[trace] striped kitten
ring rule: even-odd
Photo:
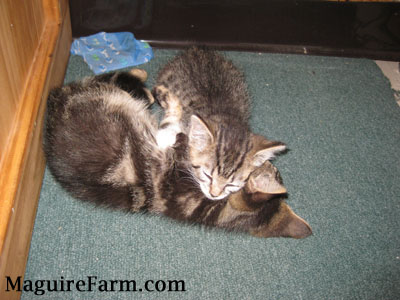
[[[189,136],[189,159],[191,163],[190,169],[193,177],[206,197],[212,200],[220,200],[242,188],[251,172],[278,153],[286,149],[284,143],[273,141],[269,141],[262,137],[251,133],[248,126],[249,114],[249,98],[243,74],[232,63],[216,52],[199,48],[193,47],[178,55],[160,70],[153,94],[158,101],[166,110],[165,118],[157,135],[157,143],[162,149],[174,145],[176,133],[183,132]]]
[[[204,196],[185,171],[187,162],[187,137],[182,134],[177,134],[177,141],[174,146],[175,154],[175,161],[174,168],[164,176],[157,188],[158,196],[150,207],[149,211],[167,216],[177,220],[193,223],[197,223],[213,227],[223,228],[227,230],[246,232],[258,237],[281,237],[304,238],[312,234],[311,227],[303,219],[296,215],[284,201],[286,190],[282,183],[281,177],[278,170],[268,161],[250,175],[244,188],[219,201],[213,201]]]
[[[198,187],[188,176],[187,163],[188,148],[187,136],[179,133],[176,145],[167,149],[160,149],[156,143],[157,123],[147,108],[153,100],[143,83],[146,74],[134,69],[129,73],[113,73],[87,78],[82,81],[53,90],[48,98],[47,115],[44,132],[44,148],[49,169],[57,181],[74,197],[100,205],[132,212],[141,211],[164,215],[177,220],[234,230],[247,232],[260,237],[285,236],[300,238],[308,236],[312,232],[306,222],[293,213],[280,196],[285,193],[278,171],[268,162],[261,168],[252,173],[244,189],[220,201],[213,201],[206,198]],[[272,199],[275,193],[279,197]]]
[[[153,198],[153,192],[151,168],[164,158],[164,152],[159,151],[154,137],[158,126],[157,120],[148,111],[148,105],[155,101],[143,83],[147,75],[145,71],[135,69],[128,73],[112,73],[86,78],[79,82],[75,82],[59,88],[52,90],[48,98],[46,122],[44,132],[44,149],[47,159],[47,164],[55,179],[60,182],[62,186],[76,198],[127,210],[134,209],[135,205],[141,207],[144,203],[135,203],[132,199]]]

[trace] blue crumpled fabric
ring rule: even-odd
[[[84,60],[95,74],[99,74],[114,70],[139,65],[145,63],[152,59],[154,55],[152,49],[148,43],[136,40],[133,34],[129,32],[108,33],[104,32],[101,32],[90,36],[82,37],[74,40],[72,44],[70,52],[74,55],[78,55],[82,56]]]

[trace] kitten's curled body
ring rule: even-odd
[[[166,116],[157,137],[158,144],[164,147],[174,145],[176,134],[182,131],[189,136],[189,153],[188,158],[192,165],[192,174],[203,192],[209,199],[216,200],[222,199],[243,187],[248,177],[253,170],[285,148],[284,144],[280,142],[266,142],[263,138],[251,133],[249,127],[249,97],[243,73],[236,68],[233,63],[215,51],[193,47],[178,55],[163,67],[158,74],[156,85],[153,90],[153,94],[158,101],[166,110]],[[173,106],[180,106],[181,110],[168,109],[173,102],[180,103]]]
[[[282,198],[270,199],[275,195],[285,193],[277,170],[270,164],[253,173],[244,189],[220,201],[214,201],[207,199],[189,175],[187,137],[183,134],[178,135],[178,140],[175,146],[167,149],[158,148],[155,138],[158,127],[154,117],[149,113],[148,104],[153,100],[141,81],[130,73],[114,73],[93,77],[53,90],[48,98],[47,115],[44,132],[44,147],[49,169],[57,181],[74,197],[100,205],[120,209],[131,212],[146,211],[155,214],[164,215],[180,221],[247,232],[260,237],[285,236],[300,238],[308,236],[312,232],[306,222],[292,212]],[[128,86],[122,83],[128,81]]]
[[[152,185],[152,168],[160,167],[159,162],[164,161],[165,152],[159,151],[154,137],[157,129],[157,120],[148,113],[148,104],[154,101],[139,78],[126,73],[116,73],[113,79],[109,74],[93,77],[89,77],[78,83],[72,83],[63,87],[55,89],[49,94],[47,109],[47,116],[44,141],[44,148],[50,170],[55,177],[74,197],[129,210],[134,206],[141,206],[144,199],[152,199],[154,189]],[[127,75],[133,89],[124,90],[117,85],[120,80],[125,81]],[[140,197],[140,203],[132,203],[132,197]]]

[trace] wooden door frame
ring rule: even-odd
[[[62,84],[69,57],[69,51],[72,38],[68,0],[42,0],[43,29],[37,43],[32,63],[25,79],[25,85],[20,87],[22,89],[11,128],[5,150],[1,155],[0,174],[0,299],[20,299],[21,292],[7,291],[6,275],[15,280],[19,276],[24,276],[32,232],[45,166],[45,161],[42,149],[42,129],[44,112],[49,91],[52,87]]]

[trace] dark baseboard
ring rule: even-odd
[[[221,49],[250,51],[357,57],[400,61],[400,3],[386,2],[375,3],[308,1],[256,0],[196,0],[192,1],[182,0],[142,0],[88,1],[70,0],[72,28],[74,37],[86,36],[101,31],[113,32],[122,31],[132,31],[136,38],[148,41],[155,47],[167,47],[180,48],[195,44],[210,45]]]

